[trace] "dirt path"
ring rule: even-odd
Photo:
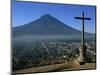
[[[13,73],[21,73],[19,74],[28,73],[38,73],[47,72],[60,71],[64,71],[73,70],[86,69],[95,69],[96,68],[96,64],[94,63],[87,63],[84,65],[80,65],[82,66],[77,65],[72,62],[67,63],[57,64],[45,66],[38,67],[34,67],[26,69],[18,70]]]

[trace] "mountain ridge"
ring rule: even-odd
[[[78,39],[81,38],[81,31],[75,29],[65,24],[56,18],[51,16],[52,15],[47,14],[42,16],[36,20],[24,25],[16,27],[13,28],[13,37],[20,37],[21,35],[21,38],[26,37],[27,39],[27,35],[29,39],[30,37],[33,38],[36,36],[36,38],[38,34],[39,36],[39,38],[43,36],[43,37],[47,37],[48,39],[48,36],[52,38],[56,38],[54,37],[58,38],[61,37],[61,39],[64,35],[64,38],[70,37],[69,38],[71,37],[71,39],[76,39],[77,36]],[[91,35],[94,39],[95,35],[94,34],[88,33],[85,32],[85,37],[87,38],[91,38]]]

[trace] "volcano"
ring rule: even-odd
[[[80,37],[81,39],[81,31],[78,30],[73,28],[68,25],[65,24],[56,18],[48,14],[47,14],[45,15],[44,15],[39,18],[38,19],[27,24],[15,27],[13,27],[13,37],[18,37],[22,36],[20,37],[24,36],[25,37],[30,35],[33,36],[38,36],[36,35],[43,36],[63,36],[72,37],[70,38],[74,39],[74,37],[79,39]],[[93,38],[96,36],[94,34],[88,33],[85,32],[85,34],[86,38],[91,39],[89,38]]]

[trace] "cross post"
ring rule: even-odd
[[[91,20],[91,18],[85,17],[84,16],[84,12],[82,12],[82,17],[75,17],[75,19],[83,20],[82,21],[82,45],[84,45],[84,21],[87,20]]]
[[[81,65],[81,62],[83,64],[84,63],[85,65],[85,61],[86,51],[86,46],[84,44],[84,21],[86,20],[90,20],[92,19],[84,16],[84,12],[82,12],[82,16],[80,17],[75,17],[75,19],[82,20],[82,34],[81,41],[82,45],[81,46],[79,59]]]

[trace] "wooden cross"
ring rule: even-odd
[[[84,21],[86,20],[90,20],[92,19],[84,16],[84,12],[82,12],[82,17],[75,17],[75,19],[83,20],[82,21],[82,45],[84,45]]]

